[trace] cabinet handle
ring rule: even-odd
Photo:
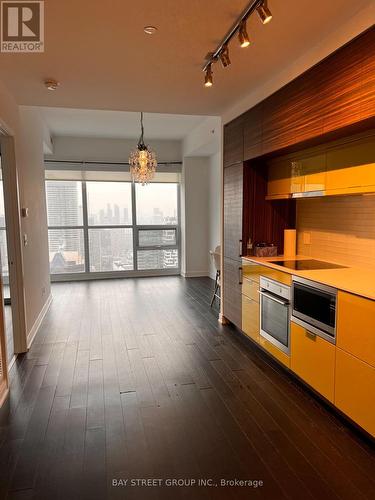
[[[242,285],[243,283],[243,268],[241,267],[239,267],[239,285]]]
[[[239,257],[242,257],[242,239],[240,239],[239,242]]]
[[[317,336],[316,334],[306,330],[305,333],[306,333],[306,337],[313,341],[316,341]]]

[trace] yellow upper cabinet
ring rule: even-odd
[[[375,301],[367,299],[349,293],[338,291],[337,336],[337,346],[347,352],[366,362],[375,367]]]
[[[319,148],[315,148],[292,154],[268,162],[268,199],[286,198],[295,195],[314,192],[318,195],[336,195],[375,192],[375,135],[368,134],[367,136],[355,137],[345,142],[333,143]]]
[[[268,169],[268,175],[267,198],[275,199],[280,198],[286,198],[291,196],[292,190],[292,175],[291,164],[290,160],[286,159],[270,163]]]
[[[326,186],[326,153],[321,153],[308,156],[290,156],[280,160],[270,163],[268,171],[268,185],[267,198],[272,199],[289,197],[293,194],[304,193],[314,191],[324,191]]]
[[[335,346],[327,341],[308,331],[304,328],[292,322],[291,325],[291,369],[302,379],[332,403],[334,399],[334,383],[335,361]]]
[[[326,184],[327,194],[341,194],[371,191],[375,191],[375,140],[373,136],[359,141],[355,141],[343,146],[327,151],[327,182]]]

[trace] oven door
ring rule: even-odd
[[[260,335],[266,339],[277,347],[282,351],[289,354],[290,350],[289,333],[290,309],[290,305],[289,301],[262,290],[260,292]]]

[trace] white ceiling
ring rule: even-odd
[[[45,0],[45,54],[0,54],[0,77],[15,95],[19,104],[57,107],[174,113],[194,115],[217,115],[284,68],[364,8],[372,4],[374,0],[268,0],[274,16],[272,22],[263,26],[255,15],[247,23],[253,42],[248,49],[240,49],[235,40],[230,45],[232,65],[224,70],[218,63],[214,68],[215,85],[210,89],[203,88],[201,66],[207,51],[212,51],[249,0],[139,0],[135,2],[120,0],[105,2],[101,0]],[[62,83],[57,92],[47,92],[42,83],[45,77],[54,77]],[[150,24],[159,28],[155,36],[144,35],[143,27]]]
[[[138,139],[140,132],[140,113],[134,112],[94,110],[41,107],[37,109],[48,128],[52,136],[65,136],[111,138],[125,138]],[[182,140],[189,132],[203,121],[207,117],[188,115],[178,115],[150,113],[144,113],[145,138],[152,140]]]

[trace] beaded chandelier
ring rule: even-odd
[[[154,176],[156,170],[157,164],[156,154],[145,145],[144,140],[143,111],[141,113],[141,135],[136,149],[131,152],[129,159],[130,171],[132,176],[133,182],[137,182],[143,185],[148,184]]]

